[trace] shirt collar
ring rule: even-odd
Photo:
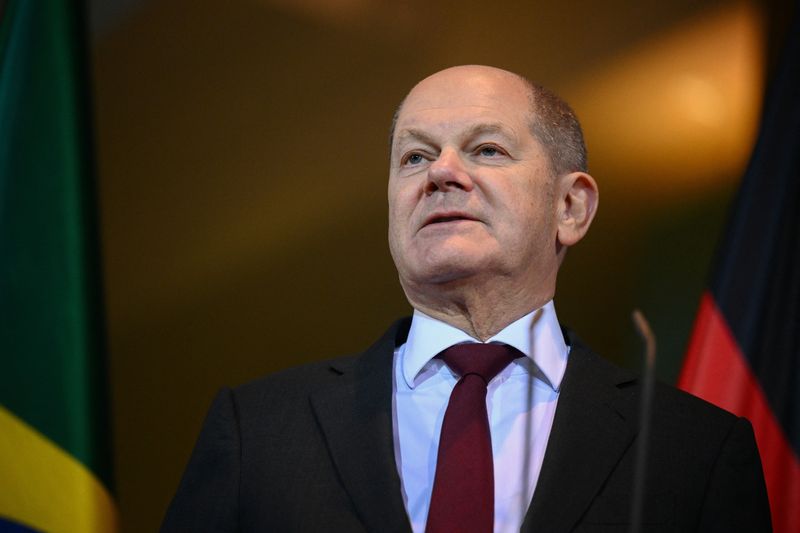
[[[558,391],[564,374],[569,349],[564,340],[552,300],[540,308],[535,310],[510,324],[487,341],[507,344],[519,350],[534,363],[549,386]],[[402,369],[403,376],[409,387],[413,389],[416,385],[415,380],[419,374],[433,358],[443,350],[455,344],[467,342],[479,342],[465,332],[415,309],[403,354]]]

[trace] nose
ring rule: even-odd
[[[430,195],[437,191],[448,192],[456,190],[461,190],[468,192],[472,190],[474,186],[473,180],[465,167],[461,158],[455,150],[445,149],[441,153],[437,159],[431,163],[428,169],[427,180],[425,184],[425,194]]]

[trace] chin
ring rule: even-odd
[[[426,258],[427,260],[421,262],[411,269],[410,279],[419,284],[442,284],[456,282],[460,280],[469,278],[480,272],[485,272],[489,266],[484,258],[480,258],[459,256],[452,256],[450,257]]]

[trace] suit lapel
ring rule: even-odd
[[[528,531],[566,532],[571,530],[586,510],[621,457],[631,444],[637,431],[637,402],[630,399],[636,387],[619,387],[634,380],[632,374],[614,367],[589,350],[574,337],[569,339],[571,350],[554,420],[536,490],[521,530]]]
[[[633,374],[613,367],[582,345],[578,339],[570,335],[571,351],[554,422],[535,493],[521,530],[530,531],[567,532],[574,527],[635,437],[637,417],[634,387],[621,386],[634,380]],[[370,531],[411,532],[401,493],[401,486],[394,455],[392,411],[393,352],[396,346],[404,341],[411,321],[407,319],[395,324],[350,367],[332,367],[340,376],[339,384],[313,393],[311,402],[336,468],[359,516]]]
[[[370,531],[403,532],[411,531],[401,492],[401,484],[394,455],[392,402],[393,352],[398,342],[403,343],[411,321],[407,319],[394,325],[349,368],[332,367],[340,376],[337,385],[315,392],[311,397],[311,402],[335,465],[345,488],[351,498],[359,516]]]

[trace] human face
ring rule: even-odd
[[[558,267],[555,183],[542,147],[530,130],[530,105],[527,87],[515,75],[488,67],[456,67],[438,73],[422,81],[409,93],[398,116],[393,145],[388,189],[389,211],[389,245],[404,289],[433,284],[444,284],[472,278],[503,279],[521,287],[554,282]]]

